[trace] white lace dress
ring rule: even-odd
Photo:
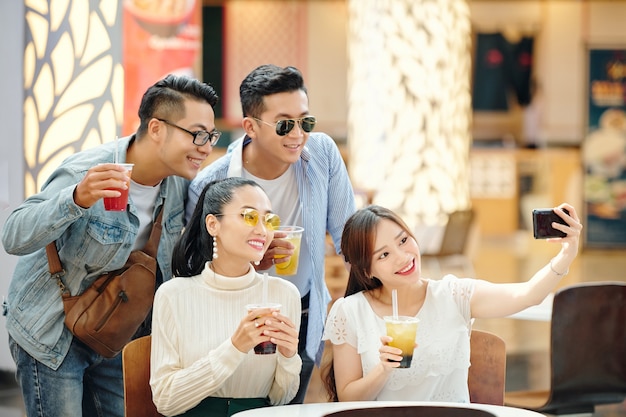
[[[418,345],[414,352],[411,369],[395,369],[376,399],[383,400],[443,401],[469,403],[469,395],[467,383],[470,352],[470,340],[469,336],[471,328],[470,300],[474,287],[474,280],[469,278],[460,279],[448,274],[441,280],[429,280],[425,301],[417,316],[420,320],[416,341]],[[384,320],[375,314],[362,292],[337,300],[330,311],[326,325],[324,339],[336,345],[347,343],[356,348],[361,357],[363,375],[367,375],[379,362],[380,336],[386,334]]]

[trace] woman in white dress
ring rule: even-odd
[[[261,261],[281,220],[272,212],[269,198],[256,182],[237,177],[211,182],[204,189],[189,224],[174,249],[172,268],[176,277],[163,283],[157,291],[154,302],[150,381],[154,402],[160,413],[169,416],[227,417],[241,410],[288,403],[298,391],[301,360],[297,353],[301,309],[300,296],[296,286],[283,279],[258,275],[251,263]],[[281,304],[281,309],[263,308],[247,312],[246,305],[262,302],[264,297],[269,302]],[[255,354],[253,347],[269,341],[276,345],[275,354]]]
[[[329,398],[336,401],[395,400],[470,402],[467,383],[470,352],[470,335],[472,319],[502,317],[512,314],[539,303],[552,291],[566,273],[578,252],[579,238],[582,227],[575,209],[566,203],[553,209],[568,225],[553,223],[554,228],[566,233],[566,238],[549,238],[547,242],[560,243],[560,251],[527,282],[499,284],[471,278],[458,278],[450,274],[437,281],[421,277],[420,254],[418,244],[406,224],[394,212],[379,206],[370,206],[356,212],[346,223],[341,242],[342,252],[351,268],[345,296],[335,302],[328,316],[324,336],[330,343],[322,370],[322,376]],[[387,345],[391,338],[387,337],[383,317],[392,315],[392,289],[397,289],[398,315],[418,317],[419,324],[411,368],[398,369],[402,350]]]

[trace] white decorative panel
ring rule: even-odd
[[[375,191],[374,202],[402,213],[408,224],[436,224],[446,218],[442,214],[470,206],[468,156],[470,143],[471,103],[469,78],[471,58],[469,9],[465,0],[349,0],[349,58],[348,91],[349,99],[348,134],[350,175],[356,187]]]
[[[120,2],[91,0],[61,0],[51,1],[25,0],[24,76],[24,119],[25,195],[29,196],[39,191],[44,182],[56,166],[68,156],[89,146],[93,146],[112,139],[121,126],[118,121],[122,119],[123,71],[121,62],[120,25]]]

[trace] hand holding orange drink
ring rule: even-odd
[[[388,336],[392,338],[388,345],[402,350],[402,359],[399,368],[410,368],[415,347],[417,330],[419,321],[416,317],[402,316],[385,316],[384,319]]]
[[[285,262],[275,262],[276,274],[284,276],[295,275],[297,272],[302,235],[304,228],[297,226],[280,226],[278,231],[285,233],[286,235],[283,239],[287,240],[294,245],[294,251],[289,260]],[[286,257],[286,255],[275,255],[274,259],[280,259]]]

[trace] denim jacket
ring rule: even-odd
[[[105,212],[102,200],[86,210],[75,204],[73,194],[75,187],[84,177],[88,169],[96,164],[114,161],[115,143],[111,142],[70,156],[52,174],[43,186],[41,192],[26,199],[7,219],[2,232],[2,242],[7,253],[20,256],[10,284],[5,310],[7,330],[12,338],[34,358],[53,369],[58,369],[68,351],[73,337],[64,324],[64,313],[60,290],[56,280],[50,276],[45,246],[55,240],[65,272],[63,282],[73,296],[82,293],[99,275],[122,267],[129,256],[138,233],[139,223],[134,203],[130,197],[128,212]],[[171,277],[171,258],[173,247],[183,228],[185,203],[189,181],[180,177],[170,176],[163,180],[155,205],[153,218],[163,209],[162,230],[157,257],[160,275],[165,281]],[[120,162],[125,162],[126,150],[135,136],[119,139]]]

